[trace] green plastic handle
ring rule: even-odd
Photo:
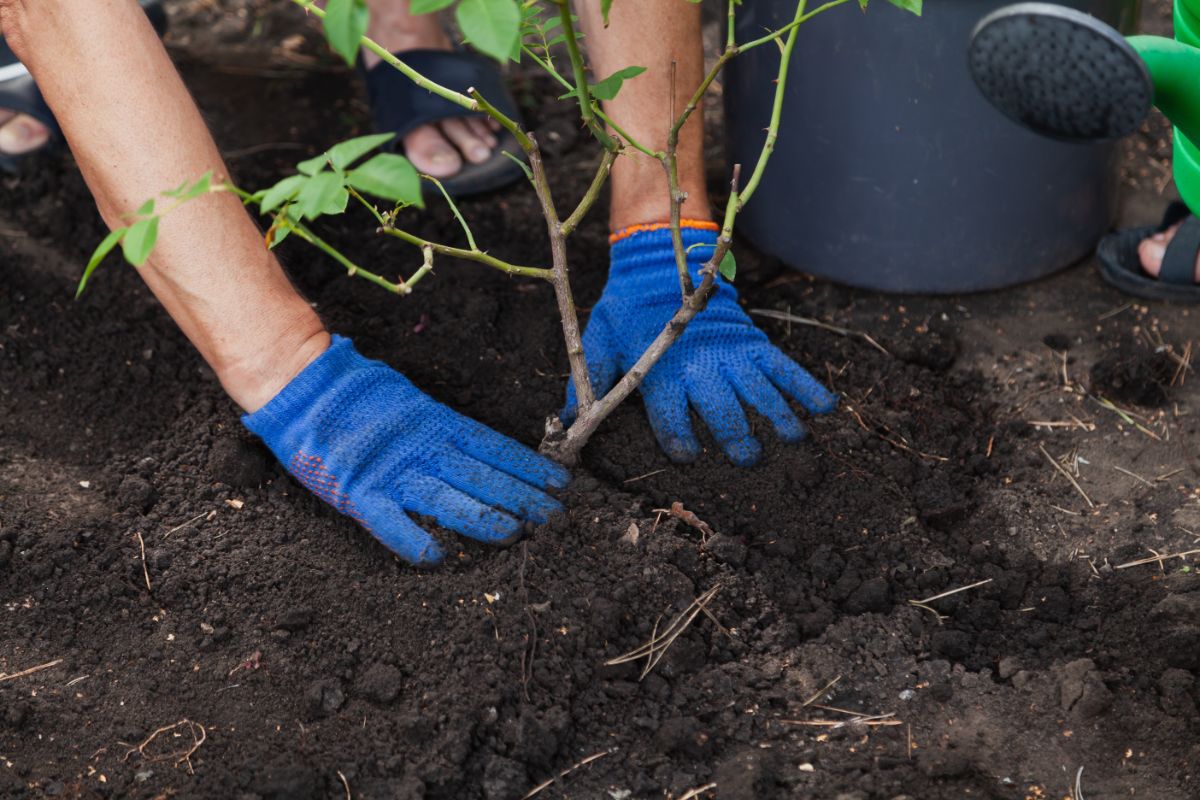
[[[1174,7],[1174,23],[1175,39],[1150,36],[1132,36],[1127,39],[1148,66],[1154,86],[1155,104],[1175,126],[1173,168],[1175,183],[1185,203],[1195,212],[1200,211],[1200,132],[1200,0],[1176,0]]]

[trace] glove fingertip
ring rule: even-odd
[[[823,415],[833,412],[838,407],[839,399],[837,395],[818,385],[819,391],[814,391],[809,397],[804,400],[803,404],[810,413]]]
[[[415,541],[408,539],[398,541],[394,539],[383,537],[378,537],[386,547],[406,562],[415,567],[422,568],[431,568],[440,565],[445,559],[445,550],[435,541],[426,535],[424,541]]]
[[[774,419],[773,422],[776,433],[781,440],[787,443],[792,444],[805,440],[809,434],[809,428],[792,415],[788,418]]]
[[[517,519],[505,513],[493,511],[486,520],[480,520],[481,524],[478,537],[482,541],[491,545],[503,546],[511,544],[519,540],[523,536],[522,523]]]
[[[662,448],[670,460],[676,463],[685,464],[694,462],[700,455],[701,449],[696,439],[675,436],[665,438],[661,442]]]
[[[743,467],[753,466],[759,462],[762,454],[762,446],[754,437],[748,436],[725,443],[723,449],[728,457],[736,466]]]
[[[548,486],[557,489],[563,489],[567,487],[571,480],[570,472],[564,467],[556,462],[546,459],[547,463],[547,471],[546,482]],[[561,510],[561,504],[555,502]]]

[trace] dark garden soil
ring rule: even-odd
[[[247,433],[213,376],[126,266],[107,265],[80,303],[70,300],[80,266],[103,229],[68,157],[2,182],[0,244],[0,797],[516,799],[579,763],[540,798],[806,797],[857,800],[1200,797],[1200,580],[1189,557],[1125,564],[1200,548],[1199,377],[1187,367],[1200,323],[1189,309],[1136,302],[1104,287],[1088,264],[1023,289],[963,298],[888,298],[807,279],[738,248],[746,306],[782,310],[868,333],[886,350],[812,326],[763,321],[774,341],[845,396],[839,413],[811,421],[812,439],[792,448],[767,440],[763,465],[741,471],[710,451],[695,466],[673,466],[658,452],[636,398],[604,425],[564,497],[569,513],[502,552],[452,540],[458,554],[445,569],[418,573],[296,486]],[[291,243],[282,249],[292,276],[331,325],[453,407],[533,446],[561,398],[566,370],[549,287],[448,261],[411,298],[395,299]],[[242,183],[260,187],[321,146],[364,130],[363,104],[286,3],[174,2],[172,49]],[[531,263],[549,257],[531,193],[515,190],[463,206],[484,246]],[[547,147],[561,197],[577,196],[595,156],[569,116],[551,116],[538,104],[550,88],[518,75],[518,94]],[[1161,123],[1136,140],[1127,160],[1124,224],[1152,219],[1164,203]],[[355,216],[323,228],[362,263],[410,273],[419,254],[374,236],[368,219]],[[601,213],[571,242],[581,306],[596,300],[607,264]],[[642,662],[609,667],[714,588],[717,592],[644,679]],[[452,242],[459,234],[446,212],[404,219],[421,235]],[[708,524],[705,532],[663,512],[677,502]]]

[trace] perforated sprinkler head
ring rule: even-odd
[[[1004,7],[983,18],[972,33],[968,54],[969,71],[985,97],[1007,116],[1040,134],[1070,141],[1105,141],[1119,138],[1134,132],[1155,105],[1172,121],[1176,129],[1174,165],[1176,184],[1190,208],[1200,208],[1200,94],[1200,51],[1196,35],[1200,30],[1200,0],[1177,0],[1175,12],[1177,40],[1150,36],[1126,37],[1096,18],[1073,9],[1048,3],[1030,2]]]

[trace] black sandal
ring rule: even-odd
[[[1200,303],[1200,288],[1195,279],[1197,256],[1200,252],[1200,219],[1193,215],[1185,204],[1175,201],[1167,209],[1159,226],[1148,226],[1115,232],[1102,239],[1097,250],[1100,272],[1105,281],[1123,292],[1145,299],[1174,301],[1184,303]],[[1177,223],[1181,223],[1166,249],[1160,272],[1157,277],[1148,274],[1142,268],[1138,250],[1139,244],[1153,234],[1163,232]]]
[[[52,153],[61,147],[64,142],[60,128],[27,69],[17,58],[5,40],[0,37],[0,108],[27,115],[44,125],[51,133],[45,144],[29,152],[18,154],[0,153],[0,170],[10,173],[18,172],[21,163],[31,157]],[[151,22],[161,37],[167,26],[167,16],[159,0],[139,0]]]
[[[421,126],[452,118],[476,116],[471,112],[423,89],[386,63],[380,63],[368,70],[363,70],[375,129],[379,132],[393,132],[397,134],[391,146],[399,149],[405,135]],[[395,54],[407,64],[437,83],[461,93],[473,88],[509,118],[520,121],[516,105],[495,63],[481,56],[461,51],[427,50],[408,50]],[[502,130],[495,133],[498,142],[490,159],[480,164],[469,163],[464,157],[461,171],[440,180],[447,193],[456,198],[482,194],[510,185],[524,177],[524,170],[504,152],[524,161],[524,152],[510,132]],[[426,182],[424,191],[436,193],[436,189]]]

